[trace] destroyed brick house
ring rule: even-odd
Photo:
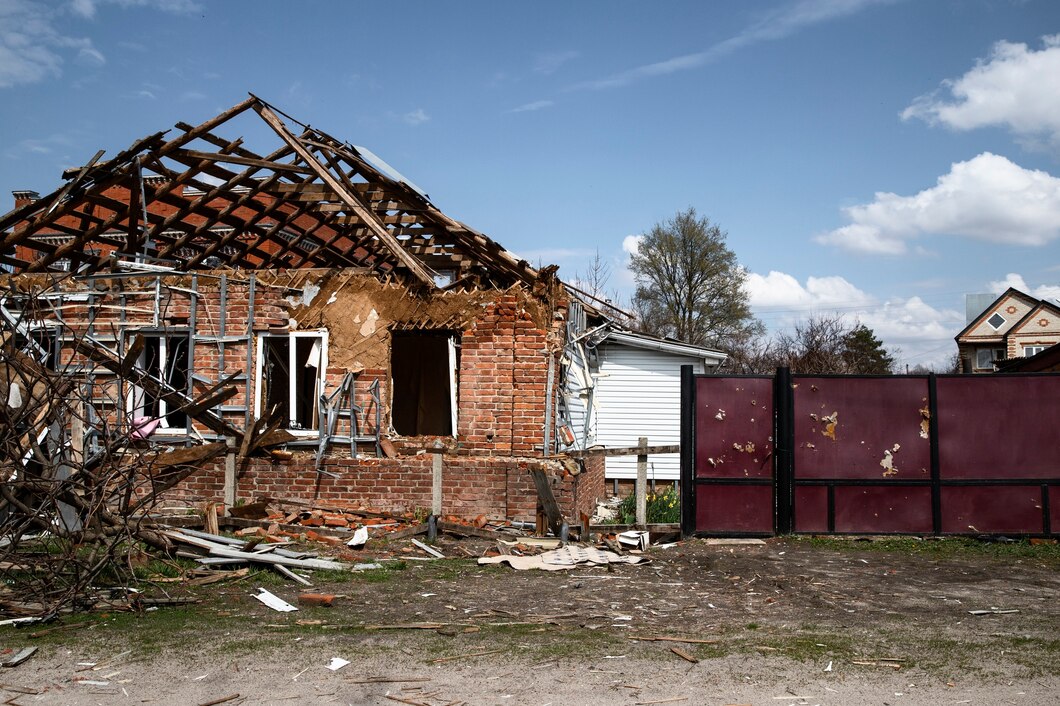
[[[0,219],[0,262],[7,271],[0,304],[6,351],[20,350],[87,393],[83,423],[63,432],[58,442],[84,452],[115,443],[173,449],[210,445],[220,449],[168,492],[167,501],[222,501],[229,506],[267,495],[335,505],[414,510],[431,508],[433,460],[442,454],[444,510],[455,514],[534,519],[541,482],[547,482],[567,518],[590,512],[604,491],[602,460],[575,460],[560,453],[574,445],[567,365],[590,329],[611,326],[600,305],[557,280],[554,267],[535,269],[483,235],[440,212],[425,194],[369,151],[335,139],[253,96],[197,127],[178,122],[176,132],[150,134],[116,155],[67,171],[63,187],[46,196],[16,191],[16,208]],[[274,152],[256,154],[235,134],[243,126],[274,141]],[[42,411],[27,428],[40,439],[54,422]],[[1,391],[11,405],[19,390],[9,379]]]

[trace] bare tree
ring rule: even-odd
[[[592,296],[604,299],[610,298],[607,293],[609,283],[612,272],[612,267],[600,254],[598,248],[594,255],[589,261],[585,273],[575,272],[574,278],[582,289]]]
[[[729,366],[732,371],[742,373],[768,373],[780,366],[790,367],[793,372],[807,374],[886,374],[894,372],[894,357],[868,327],[856,321],[852,323],[837,314],[813,316],[796,324],[791,332],[781,332],[770,340],[757,339],[748,342],[730,356]]]
[[[662,223],[657,224],[641,237],[637,253],[631,256],[630,266],[637,283],[633,304],[642,328],[647,333],[670,337],[693,344],[710,346],[728,351],[733,349],[735,341],[762,334],[764,328],[752,315],[744,286],[746,271],[739,266],[734,253],[726,246],[726,234],[706,217],[699,217],[693,207]]]
[[[170,450],[146,445],[121,395],[130,385],[147,386],[171,402],[173,409],[189,413],[202,399],[194,400],[143,373],[136,364],[92,338],[87,327],[65,323],[61,305],[46,296],[50,290],[20,288],[10,283],[0,293],[0,446],[0,614],[49,618],[63,612],[103,605],[131,607],[140,599],[135,591],[105,589],[105,585],[128,588],[135,579],[132,568],[143,549],[170,550],[173,544],[148,515],[161,495],[226,449],[223,441]]]

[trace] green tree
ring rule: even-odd
[[[734,254],[726,245],[726,233],[704,217],[698,217],[693,207],[658,225],[640,237],[637,253],[631,256],[630,267],[637,285],[633,300],[640,327],[646,333],[673,338],[692,344],[708,346],[727,351],[764,331],[762,324],[753,317],[743,285],[747,274],[739,265]]]
[[[850,330],[843,335],[842,342],[843,346],[841,354],[846,372],[864,374],[889,374],[894,372],[895,361],[892,355],[884,348],[881,340],[875,337],[874,332],[863,324],[858,323]]]

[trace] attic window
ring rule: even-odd
[[[455,434],[456,425],[457,347],[455,338],[450,333],[428,332],[393,332],[391,354],[392,400],[392,424],[398,434],[406,436],[429,435],[447,436]]]
[[[996,330],[1006,323],[1006,319],[998,313],[995,312],[987,321],[990,326]]]

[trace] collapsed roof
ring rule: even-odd
[[[123,260],[165,266],[184,271],[228,266],[249,269],[278,269],[312,267],[356,267],[425,287],[455,284],[507,286],[518,281],[533,283],[539,273],[488,237],[445,215],[417,188],[367,150],[339,140],[294,119],[254,95],[197,127],[177,122],[175,138],[162,131],[139,140],[107,161],[100,161],[102,150],[85,166],[65,172],[66,184],[51,194],[24,202],[0,218],[0,263],[19,272],[66,271],[88,273],[112,270]],[[257,115],[280,140],[276,150],[263,156],[246,149],[243,137],[223,138],[214,131],[243,114]],[[280,116],[299,127],[294,132]]]

